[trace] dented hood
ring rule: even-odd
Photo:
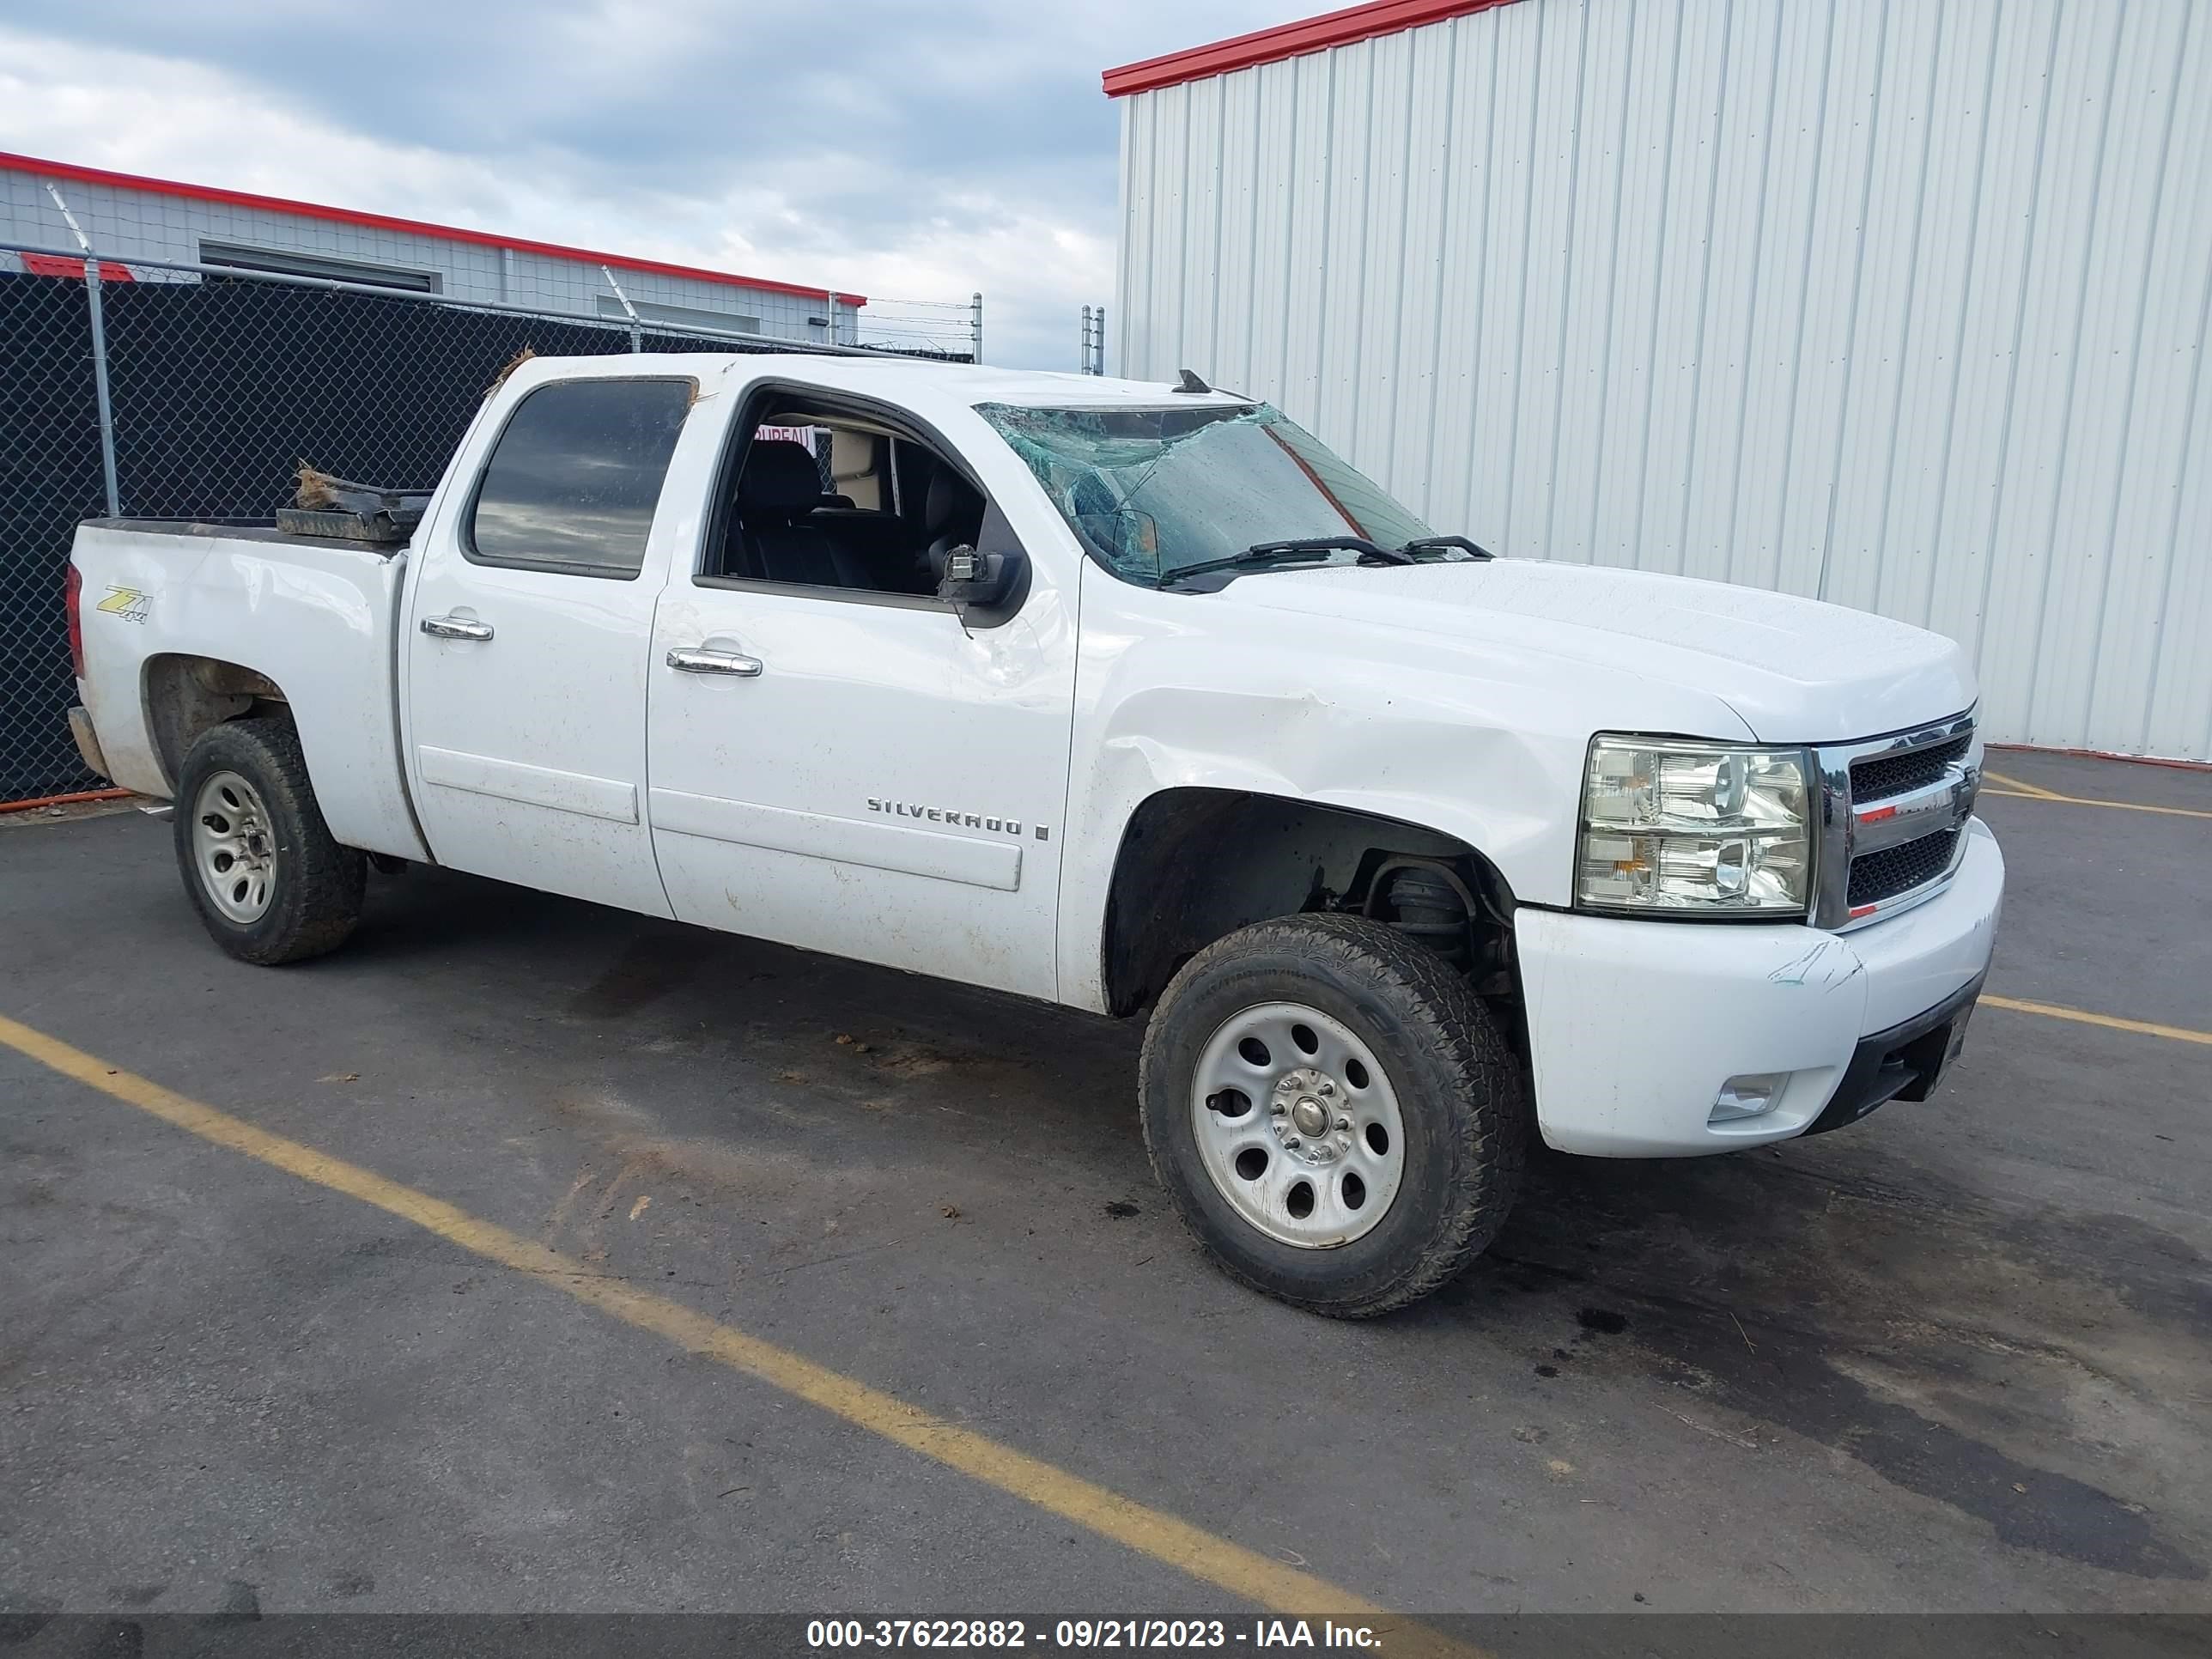
[[[1761,741],[1816,744],[1883,733],[1961,712],[1975,702],[1975,683],[1962,647],[1942,635],[1868,613],[1773,592],[1646,572],[1552,562],[1504,559],[1395,567],[1340,566],[1253,574],[1228,584],[1218,597],[1236,605],[1329,616],[1353,624],[1501,645],[1668,682],[1723,698]],[[1620,724],[1633,730],[1636,711],[1624,709]]]

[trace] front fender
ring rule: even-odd
[[[1570,901],[1576,817],[1589,738],[1632,705],[1651,731],[1744,731],[1724,703],[1621,671],[1565,673],[1555,658],[1506,646],[1220,602],[1221,595],[1158,592],[1127,585],[1093,567],[1085,572],[1058,951],[1062,1001],[1103,1012],[1107,1003],[1100,945],[1116,856],[1127,823],[1146,799],[1167,788],[1213,787],[1319,803],[1410,823],[1464,842],[1490,861],[1519,901],[1559,907]]]

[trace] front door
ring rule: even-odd
[[[517,400],[476,477],[449,480],[456,498],[428,533],[404,635],[406,737],[415,799],[433,856],[451,866],[642,913],[669,915],[644,817],[647,659],[665,555],[648,569],[648,532],[692,399],[692,381],[669,378],[592,378],[543,383]]]
[[[1042,997],[1054,996],[1056,912],[1075,658],[1070,574],[1038,562],[1020,604],[996,619],[963,618],[929,593],[924,546],[933,528],[913,491],[902,550],[898,526],[860,524],[866,515],[778,497],[781,473],[753,461],[763,565],[674,574],[663,596],[650,657],[650,815],[662,874],[675,913],[684,920],[884,964]],[[947,499],[966,488],[976,514],[958,533],[992,550],[1020,545],[1016,527],[965,480],[932,494]],[[763,570],[817,574],[818,584],[773,579]],[[817,426],[833,422],[817,398],[806,414]]]

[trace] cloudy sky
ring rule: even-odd
[[[904,298],[987,297],[988,355],[997,362],[1073,368],[1079,307],[1111,301],[1118,112],[1098,88],[1102,69],[1330,9],[1326,0],[843,0],[835,5],[693,0],[10,0],[0,19],[0,149]]]

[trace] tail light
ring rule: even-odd
[[[81,617],[82,576],[73,562],[65,567],[64,593],[68,639],[74,674],[79,680],[87,677]]]

